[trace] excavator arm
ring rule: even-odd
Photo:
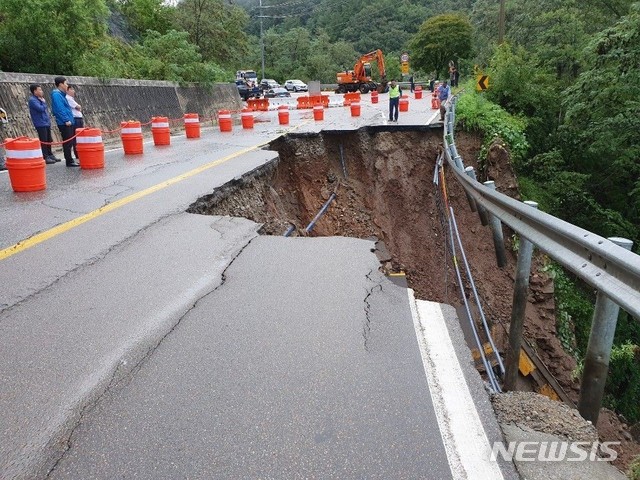
[[[365,64],[366,64],[374,60],[376,60],[380,76],[383,81],[386,80],[386,72],[384,60],[384,56],[381,50],[379,49],[361,56],[354,67],[354,72],[358,80],[363,81],[371,81],[370,77],[365,70]]]

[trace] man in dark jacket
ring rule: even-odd
[[[47,105],[41,85],[37,84],[31,84],[30,89],[31,95],[29,99],[29,110],[32,121],[41,142],[46,142],[41,144],[41,148],[44,160],[47,164],[51,164],[62,161],[53,155],[50,143],[54,142],[53,141],[50,128],[51,124]]]
[[[51,95],[52,103],[52,111],[56,119],[56,122],[61,134],[63,142],[63,151],[67,167],[78,167],[81,165],[72,158],[72,151],[74,144],[74,140],[70,140],[74,135],[74,121],[72,109],[66,99],[66,93],[68,88],[68,84],[65,77],[56,77],[54,80],[55,88]]]

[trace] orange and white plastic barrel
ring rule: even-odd
[[[76,145],[81,169],[99,169],[104,168],[105,158],[105,149],[100,129],[87,127],[77,129]]]
[[[253,110],[250,108],[244,108],[241,112],[241,120],[243,129],[250,129],[254,128],[254,121]]]
[[[143,154],[143,138],[141,124],[139,121],[127,121],[125,122],[121,122],[121,138],[125,155],[134,154]]]
[[[46,189],[46,165],[41,151],[39,138],[19,137],[17,138],[8,138],[5,143],[6,161],[6,167],[8,171],[12,188],[16,192],[27,192],[38,191]]]
[[[423,95],[422,86],[418,85],[416,85],[414,92],[414,97],[417,101],[418,100],[422,99],[422,93]]]
[[[219,110],[218,114],[218,118],[219,128],[221,132],[231,132],[233,126],[232,122],[231,113],[229,110]]]
[[[432,94],[431,103],[431,109],[438,110],[439,110],[440,106],[440,102],[437,96],[437,92],[435,90]]]
[[[409,108],[409,100],[407,95],[402,95],[399,101],[399,111],[402,112],[408,112]]]
[[[321,105],[314,105],[313,110],[314,121],[322,121],[324,118],[324,109],[323,105],[319,104]]]
[[[186,138],[200,138],[200,126],[199,115],[196,113],[185,113],[184,116],[184,121],[186,136]]]
[[[373,90],[370,95],[371,97],[371,103],[373,104],[377,104],[379,100],[379,95],[377,90]]]
[[[361,107],[360,102],[359,102],[353,101],[350,106],[351,114],[352,117],[356,117],[360,116],[361,112]]]
[[[170,132],[169,121],[167,117],[160,116],[158,117],[152,117],[151,129],[154,142],[156,146],[170,145]]]
[[[282,125],[288,125],[289,123],[289,109],[288,105],[282,105],[278,107],[278,114],[279,124]]]

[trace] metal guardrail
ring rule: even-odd
[[[455,153],[453,122],[456,101],[454,97],[448,109],[444,129],[445,156],[456,177],[466,191],[478,204],[497,217],[513,230],[533,243],[538,248],[590,285],[602,292],[636,318],[640,318],[640,257],[607,239],[543,212],[489,188],[465,174],[460,157],[452,156],[452,149]]]
[[[630,251],[632,242],[626,239],[614,237],[607,239],[531,207],[538,205],[533,202],[519,202],[482,184],[467,174],[454,142],[455,109],[457,98],[453,97],[446,105],[443,140],[446,159],[457,179],[463,187],[472,207],[476,207],[479,214],[499,219],[520,235],[522,240],[518,254],[511,321],[504,382],[504,389],[515,389],[518,375],[518,360],[521,347],[529,281],[532,244],[537,247],[585,282],[598,290],[582,376],[578,409],[581,415],[596,425],[604,395],[619,308],[623,308],[636,318],[640,318],[640,257]],[[494,237],[496,252],[505,247]],[[493,226],[501,230],[501,225]]]

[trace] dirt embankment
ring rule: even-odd
[[[392,258],[383,268],[404,271],[418,298],[461,306],[461,295],[471,296],[468,284],[463,292],[458,288],[445,237],[448,233],[441,222],[433,179],[436,159],[442,145],[440,132],[360,132],[338,135],[327,134],[283,137],[270,146],[281,154],[279,162],[251,179],[245,179],[202,199],[189,210],[193,212],[246,217],[263,224],[262,234],[282,235],[292,223],[298,235],[307,235],[303,230],[334,191],[338,197],[310,234],[314,236],[338,235],[365,238],[376,237],[384,242]],[[464,191],[447,168],[445,178],[450,204],[453,208],[471,270],[499,349],[504,355],[510,318],[517,253],[512,248],[512,232],[504,228],[508,264],[503,268],[497,267],[491,230],[481,225],[478,213],[471,212]],[[576,361],[563,350],[556,334],[553,282],[543,271],[545,257],[537,252],[533,263],[524,333],[539,356],[572,399],[577,401],[578,383],[574,375]],[[498,142],[492,146],[486,166],[480,170],[475,160],[481,144],[481,138],[460,132],[456,137],[456,146],[466,164],[477,168],[480,180],[493,179],[499,192],[518,198],[517,180],[510,163],[508,153]],[[627,463],[634,448],[630,446],[620,458],[621,465]]]

